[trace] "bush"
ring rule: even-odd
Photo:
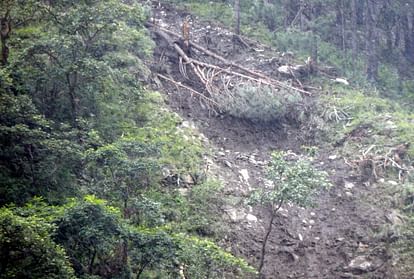
[[[255,122],[268,122],[279,121],[287,119],[294,120],[299,120],[300,112],[296,109],[303,100],[299,92],[289,91],[282,89],[278,91],[268,86],[259,86],[251,84],[243,84],[235,87],[231,94],[223,94],[216,97],[216,101],[222,105],[225,112],[235,117],[251,120]]]
[[[0,208],[0,279],[21,278],[65,278],[70,279],[75,278],[72,268],[63,249],[51,240],[50,234],[54,227],[42,219],[34,216],[26,217],[21,217],[13,213],[12,210],[5,208]]]

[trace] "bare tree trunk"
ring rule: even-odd
[[[240,0],[235,0],[234,4],[234,8],[235,26],[235,33],[236,35],[240,35]]]
[[[357,0],[351,0],[351,10],[352,14],[351,18],[352,42],[351,41],[352,47],[352,62],[354,69],[354,73],[357,59],[358,50],[357,49],[358,45],[357,38],[358,40],[357,33]]]
[[[374,82],[378,81],[378,66],[379,66],[377,54],[377,35],[375,15],[375,0],[367,0],[366,9],[366,22],[365,20],[366,28],[367,50],[367,77],[369,81]]]
[[[340,0],[340,4],[341,22],[341,28],[342,46],[342,50],[345,51],[346,51],[346,31],[345,33],[346,25],[345,27],[346,23],[344,13],[344,4],[343,0]]]

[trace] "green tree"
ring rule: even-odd
[[[156,159],[160,153],[157,146],[143,143],[132,137],[122,138],[111,144],[105,145],[100,147],[95,150],[91,149],[86,152],[86,174],[88,177],[88,185],[89,191],[93,191],[97,195],[104,198],[119,202],[125,218],[130,218],[134,212],[131,206],[131,200],[139,197],[142,192],[152,184],[154,184],[153,178],[156,177],[156,172],[159,168]]]
[[[38,11],[38,24],[21,27],[10,40],[11,49],[16,50],[11,55],[10,66],[19,76],[21,84],[29,92],[40,112],[48,118],[59,121],[69,121],[73,127],[82,128],[82,118],[88,119],[97,127],[106,132],[105,136],[120,135],[120,128],[113,125],[119,125],[129,110],[139,98],[143,91],[137,79],[144,76],[145,69],[141,59],[149,54],[152,45],[143,29],[145,14],[141,4],[129,4],[116,0],[94,1],[60,1],[38,1],[33,3]]]
[[[53,226],[42,219],[34,216],[28,217],[21,217],[15,214],[12,210],[5,208],[0,208],[0,279],[25,278],[49,278],[57,278],[74,279],[75,277],[64,250],[52,241],[50,235],[53,230]]]
[[[284,203],[289,202],[305,207],[310,205],[313,197],[318,191],[330,185],[325,172],[314,169],[308,160],[301,158],[297,160],[291,158],[287,158],[289,154],[282,152],[273,152],[272,159],[267,171],[268,178],[270,183],[264,185],[260,188],[252,192],[249,201],[252,204],[257,204],[265,207],[268,211],[270,215],[270,220],[266,229],[265,236],[262,245],[259,269],[260,276],[263,276],[262,271],[264,264],[266,253],[266,246],[273,227],[275,218],[279,209],[283,206]]]
[[[62,216],[55,221],[57,228],[54,237],[55,241],[61,245],[65,249],[75,271],[77,276],[86,275],[96,275],[104,277],[113,277],[123,272],[126,267],[126,256],[122,246],[122,241],[124,235],[120,213],[115,208],[107,207],[105,201],[97,199],[92,196],[88,196],[82,201],[76,201],[68,204]]]
[[[35,195],[43,196],[50,201],[55,202],[59,201],[67,195],[76,195],[78,191],[76,176],[80,172],[81,162],[80,146],[76,142],[76,134],[65,125],[57,126],[40,115],[32,103],[30,97],[24,94],[13,94],[7,89],[14,86],[11,82],[9,88],[6,83],[2,83],[0,90],[0,163],[0,205],[12,202],[22,204]],[[5,72],[0,72],[0,80],[11,80]]]

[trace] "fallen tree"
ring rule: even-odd
[[[226,100],[232,99],[235,95],[233,91],[245,85],[257,88],[256,92],[260,93],[262,88],[271,89],[272,93],[278,96],[278,102],[283,103],[288,103],[293,99],[297,102],[297,98],[291,98],[291,96],[304,95],[312,95],[308,91],[298,88],[286,83],[267,76],[259,71],[247,68],[244,66],[233,62],[215,53],[192,41],[189,41],[192,51],[197,52],[197,57],[203,56],[210,59],[205,62],[195,58],[183,49],[182,42],[186,39],[174,32],[152,23],[146,24],[150,31],[167,43],[168,47],[174,50],[178,57],[178,65],[180,73],[185,79],[191,81],[191,85],[185,85],[184,82],[178,81],[172,77],[168,77],[164,75],[157,75],[162,79],[187,90],[193,95],[195,95],[209,106],[219,110],[225,110],[226,105],[221,102],[223,94],[226,94]],[[197,87],[191,86],[196,82],[202,86]]]

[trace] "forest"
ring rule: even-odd
[[[177,278],[181,279],[216,278],[360,278],[409,279],[414,277],[414,46],[414,2],[407,0],[213,0],[0,0],[0,279],[25,278],[136,279]]]

